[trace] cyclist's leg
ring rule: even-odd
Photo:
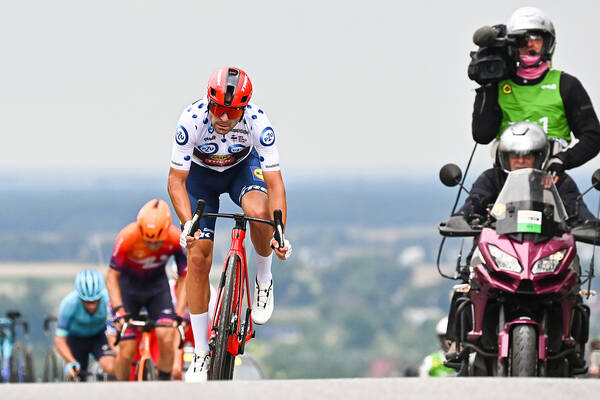
[[[103,331],[94,337],[93,336],[92,350],[91,352],[102,368],[105,373],[112,376],[115,372],[115,353],[111,350],[104,330]]]
[[[173,322],[173,318],[174,310],[171,296],[170,289],[166,275],[160,275],[152,285],[157,290],[153,292],[146,305],[150,319],[154,320],[162,324],[169,324]],[[157,364],[159,380],[170,380],[174,354],[173,342],[175,331],[170,328],[158,327],[155,332],[160,352],[159,360]]]
[[[195,346],[195,354],[202,354],[208,351],[208,333],[207,329],[208,319],[212,317],[208,315],[208,305],[210,296],[209,281],[209,274],[212,262],[213,238],[216,218],[201,218],[200,223],[201,240],[195,241],[188,250],[187,274],[185,282]],[[222,172],[217,172],[192,164],[186,186],[192,205],[193,211],[196,199],[203,199],[206,203],[204,212],[219,212],[219,195],[226,191],[232,174],[229,170]]]
[[[131,374],[131,364],[135,356],[137,348],[136,331],[132,328],[128,328],[123,335],[119,344],[119,355],[116,360],[115,367],[115,373],[117,380],[127,381]],[[140,294],[136,292],[134,282],[132,282],[133,278],[128,277],[127,275],[122,274],[119,278],[119,284],[121,292],[123,305],[126,311],[135,317],[139,314],[142,304],[139,298]]]
[[[72,354],[75,359],[80,365],[79,380],[85,380],[88,364],[90,350],[91,350],[89,338],[82,337],[78,337],[69,335],[67,338],[67,344]]]
[[[255,323],[260,324],[267,322],[272,313],[274,305],[272,275],[271,271],[272,257],[272,251],[270,244],[273,233],[273,227],[262,223],[250,222],[250,236],[254,246],[257,263],[257,273],[252,310],[252,318]],[[239,170],[229,192],[232,200],[242,207],[245,214],[254,217],[265,219],[271,219],[266,186],[262,174],[258,158],[252,154],[239,166]]]
[[[272,219],[269,209],[267,190],[263,177],[258,158],[253,153],[236,168],[236,173],[235,177],[232,181],[228,191],[231,198],[237,205],[241,207],[246,215],[258,218],[268,219]],[[250,222],[250,236],[255,249],[258,255],[262,257],[270,257],[272,252],[270,244],[273,233],[273,228],[269,225],[254,222]],[[269,275],[270,273],[270,261],[269,263]]]

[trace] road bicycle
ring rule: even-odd
[[[27,339],[29,331],[29,325],[27,319],[21,316],[20,312],[16,311],[8,311],[5,318],[0,318],[0,380],[4,383],[8,382],[13,383],[34,382],[33,358],[31,346],[26,346],[23,342],[17,339],[17,326],[22,325],[25,339]]]
[[[128,327],[132,326],[141,328],[141,336],[139,346],[140,359],[135,364],[135,381],[151,381],[156,380],[156,367],[151,355],[151,334],[154,329],[158,327],[176,328],[180,336],[180,343],[179,348],[182,349],[185,336],[182,323],[184,321],[178,316],[174,317],[175,325],[158,323],[148,318],[146,315],[143,314],[138,316],[139,319],[134,319],[129,315],[123,316],[124,322],[122,328],[118,331],[114,345],[117,346]]]
[[[231,236],[231,247],[226,257],[218,288],[216,305],[212,320],[209,343],[210,361],[208,372],[208,380],[232,380],[236,356],[244,353],[245,344],[255,336],[251,314],[251,304],[246,255],[244,244],[247,221],[269,224],[275,228],[275,237],[280,247],[283,247],[284,240],[281,210],[274,210],[274,219],[270,220],[251,217],[241,214],[203,213],[205,203],[201,198],[197,203],[197,207],[192,220],[191,237],[198,230],[201,217],[229,218],[235,221]],[[246,298],[245,312],[243,308],[244,298]]]
[[[43,382],[60,382],[64,381],[64,360],[54,345],[52,340],[52,343],[48,349],[44,361],[44,366],[42,378]],[[53,339],[57,323],[57,318],[53,316],[46,316],[44,320],[44,334],[52,339]]]

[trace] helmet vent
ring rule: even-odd
[[[231,105],[235,90],[235,86],[229,85],[227,87],[224,101],[226,106],[227,106]]]
[[[216,97],[216,91],[215,89],[211,87],[210,90],[211,95],[212,97]]]
[[[231,76],[237,76],[239,73],[240,72],[236,69],[234,69],[230,68],[228,71],[228,75]]]
[[[153,207],[154,208],[158,208],[159,202],[159,200],[157,199]]]
[[[246,103],[248,99],[248,96],[243,96],[241,99],[241,101],[242,103]]]

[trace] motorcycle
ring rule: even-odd
[[[474,237],[474,247],[464,266],[459,255],[456,278],[464,282],[455,286],[454,335],[457,339],[455,357],[447,362],[447,366],[455,368],[463,376],[570,376],[587,373],[585,345],[588,340],[590,308],[582,302],[592,291],[582,289],[581,270],[575,242],[600,244],[600,224],[596,221],[577,222],[577,216],[569,216],[550,175],[540,170],[529,168],[510,172],[498,197],[485,216],[455,215],[438,227],[443,237]],[[462,173],[457,166],[450,164],[440,170],[440,178],[448,187],[460,184]],[[600,169],[592,177],[593,186],[600,191]],[[586,279],[590,280],[594,273],[592,268]]]

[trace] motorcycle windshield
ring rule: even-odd
[[[560,226],[567,218],[566,211],[551,176],[545,172],[537,169],[527,168],[510,172],[504,185],[491,211],[491,215],[496,219],[496,232],[501,235],[519,233],[541,234],[548,236],[556,236],[560,234]]]

